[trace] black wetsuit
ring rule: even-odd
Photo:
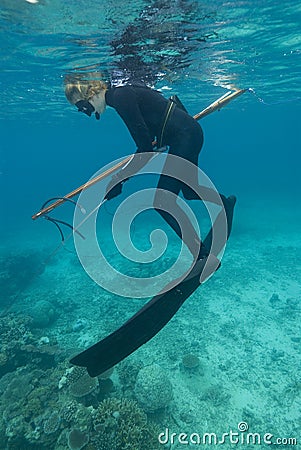
[[[162,137],[160,145],[169,145],[169,153],[182,157],[191,162],[195,165],[195,183],[198,184],[198,159],[203,143],[203,134],[202,129],[198,122],[180,107],[175,106],[170,115],[162,136],[161,132],[169,102],[166,98],[157,91],[142,85],[127,85],[119,87],[110,87],[106,93],[106,105],[113,107],[121,117],[126,125],[137,146],[137,153],[154,151],[152,143],[157,138]],[[164,198],[160,194],[155,200],[154,207],[185,243],[194,257],[201,257],[207,254],[207,250],[202,245],[199,237],[184,211],[177,204],[173,205],[177,212],[178,221],[170,214],[164,210]],[[158,184],[159,192],[168,191],[173,193],[177,196],[182,190],[185,199],[200,199],[196,193],[179,179],[161,175]],[[189,238],[183,238],[179,223],[187,229]]]
[[[165,98],[157,91],[144,86],[140,86],[126,85],[127,86],[109,88],[106,94],[106,103],[117,111],[127,126],[137,146],[137,152],[144,152],[153,151],[152,142],[160,136],[165,116],[169,101]],[[170,153],[183,157],[196,164],[198,163],[198,156],[201,150],[203,142],[203,133],[199,123],[183,110],[176,106],[172,112],[165,129],[162,141],[162,145],[168,145],[170,148]]]

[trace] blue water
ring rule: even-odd
[[[300,346],[301,339],[300,226],[300,182],[301,52],[300,29],[301,9],[298,1],[197,1],[114,3],[90,0],[69,2],[40,0],[36,3],[20,0],[2,0],[0,16],[1,32],[1,141],[0,178],[2,197],[1,231],[0,370],[0,449],[56,449],[81,448],[114,450],[133,449],[153,450],[165,447],[149,437],[163,432],[176,433],[174,448],[180,449],[179,433],[215,433],[220,437],[231,429],[239,432],[237,449],[271,448],[268,442],[243,443],[242,423],[246,423],[251,433],[272,433],[274,443],[277,438],[301,440],[300,413],[301,409]],[[252,89],[201,121],[206,139],[198,164],[220,191],[238,197],[232,234],[225,251],[220,270],[191,296],[168,325],[153,339],[115,368],[109,382],[101,380],[88,393],[77,396],[72,394],[76,377],[89,384],[82,373],[70,372],[69,357],[112,332],[143,305],[145,300],[120,297],[98,286],[86,273],[78,260],[72,239],[61,245],[58,229],[43,219],[32,221],[31,217],[48,198],[64,195],[85,182],[104,166],[135,151],[135,146],[127,130],[115,111],[108,108],[99,122],[80,114],[65,100],[63,82],[66,73],[122,73],[129,70],[166,95],[177,94],[193,116],[233,87]],[[147,211],[135,219],[131,229],[134,246],[143,251],[150,249],[150,232],[158,228],[163,229],[170,241],[166,253],[151,265],[133,264],[117,252],[111,235],[112,214],[118,204],[117,200],[104,208],[98,222],[98,237],[111,264],[131,276],[153,277],[175,260],[180,246],[178,240],[154,211]],[[139,379],[145,377],[147,399],[162,397],[162,409],[152,411],[142,400]],[[149,187],[142,177],[128,182],[120,201],[135,189]],[[134,425],[141,435],[137,442],[134,431],[120,441],[108,437]],[[73,205],[58,207],[57,217],[72,223]],[[201,228],[207,224],[199,204],[188,202],[198,218]],[[83,443],[77,447],[71,443],[74,429],[81,430]],[[196,368],[189,368],[184,363],[187,353],[197,358]],[[292,442],[283,440],[279,448],[299,448]],[[129,409],[135,419],[122,422],[117,414],[130,416]],[[227,438],[223,448],[232,449],[234,442]],[[121,406],[120,398],[139,403]],[[151,433],[141,432],[145,418]],[[94,261],[88,247],[86,258]],[[97,426],[97,420],[103,420],[103,428]]]

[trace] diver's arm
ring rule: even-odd
[[[148,161],[152,158],[153,154],[147,155],[145,153],[153,152],[153,139],[145,122],[136,99],[136,95],[134,89],[130,86],[123,86],[125,87],[116,88],[114,92],[114,107],[124,122],[137,146],[136,152],[127,164],[117,175],[120,175],[120,179],[128,178],[136,173],[147,164]]]
[[[126,86],[114,89],[113,95],[110,101],[109,105],[114,107],[117,112],[123,120],[129,131],[137,146],[137,151],[123,168],[113,176],[106,189],[105,199],[110,200],[121,194],[124,182],[141,170],[153,156],[153,140],[146,124],[140,110],[134,89],[130,86]]]
[[[123,86],[125,87],[116,88],[114,92],[114,107],[124,122],[137,146],[137,152],[147,152],[152,151],[152,143],[153,139],[143,117],[138,104],[135,90],[130,86]]]
[[[108,185],[106,190],[105,199],[110,200],[115,197],[119,195],[122,191],[122,187],[125,181],[126,181],[132,176],[136,174],[140,169],[146,165],[149,160],[153,157],[153,153],[135,153],[132,157],[123,169],[122,169],[114,175],[112,176],[111,180]]]
[[[122,119],[130,133],[137,147],[136,153],[126,166],[120,171],[122,174],[122,178],[127,178],[138,172],[151,159],[153,155],[146,155],[145,153],[154,151],[153,144],[154,137],[151,135],[142,115],[137,100],[135,90],[130,86],[123,86],[114,90],[114,108]]]
[[[120,179],[120,181],[125,181],[129,178],[134,175],[146,165],[154,155],[152,154],[154,153],[142,153],[136,152],[129,161],[115,176],[115,177]]]

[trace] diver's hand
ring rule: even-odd
[[[116,197],[121,194],[124,182],[128,180],[128,178],[124,179],[120,181],[117,181],[121,179],[120,178],[117,173],[116,175],[113,176],[110,182],[107,187],[106,192],[104,199],[109,200],[110,200]]]

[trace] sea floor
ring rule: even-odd
[[[111,376],[112,388],[89,400],[72,396],[64,384],[68,384],[68,357],[91,345],[117,328],[139,309],[147,300],[131,299],[114,296],[94,283],[84,271],[74,253],[63,247],[48,260],[44,270],[39,269],[55,247],[55,239],[48,241],[40,235],[34,236],[30,229],[9,233],[1,248],[2,278],[4,282],[3,315],[0,319],[3,346],[0,355],[0,435],[0,449],[23,448],[46,448],[58,450],[73,448],[67,437],[75,426],[90,435],[90,442],[79,448],[112,448],[95,439],[96,432],[90,419],[72,422],[60,419],[54,431],[45,431],[45,423],[52,409],[60,411],[64,402],[79,402],[86,415],[97,408],[99,403],[109,398],[124,398],[136,400],[150,422],[155,422],[167,444],[153,447],[140,444],[132,449],[178,448],[187,447],[185,440],[191,439],[190,446],[198,448],[197,439],[205,433],[215,433],[222,448],[231,449],[236,439],[236,447],[243,449],[270,448],[266,436],[280,448],[298,448],[290,438],[301,439],[301,377],[300,373],[301,321],[301,256],[300,215],[293,200],[288,201],[284,197],[271,202],[268,198],[255,202],[247,196],[238,201],[234,228],[219,270],[189,298],[176,315],[160,333],[116,368]],[[161,370],[168,386],[172,385],[172,395],[163,407],[153,411],[138,400],[134,381],[139,369],[154,365]],[[49,376],[48,392],[26,416],[24,409],[33,399],[34,392],[46,390],[46,384],[41,382],[45,373]],[[36,380],[30,379],[31,393],[14,392],[13,386],[19,378],[21,385],[31,373],[36,373]],[[248,433],[257,433],[255,442],[246,442]],[[225,443],[221,444],[222,435],[231,431],[238,434],[224,437]],[[132,378],[125,382],[126,369]],[[208,442],[200,448],[213,448]],[[8,323],[16,330],[8,330]]]

